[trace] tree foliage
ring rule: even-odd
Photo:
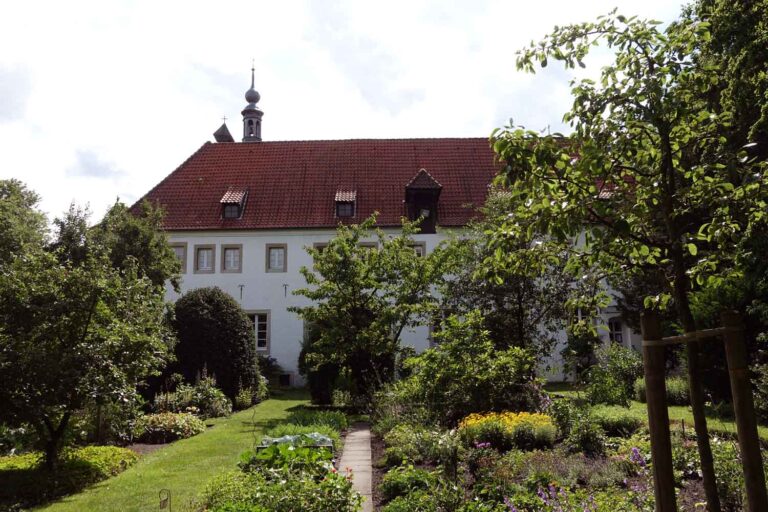
[[[177,361],[174,367],[177,372],[183,375],[187,382],[193,382],[206,372],[215,378],[217,384],[228,397],[234,400],[241,388],[251,389],[257,387],[259,376],[258,363],[256,359],[255,335],[254,326],[237,302],[229,295],[217,287],[195,289],[185,294],[176,302],[174,326],[178,334],[178,343],[175,350]]]
[[[337,368],[339,373],[348,378],[357,396],[367,396],[393,377],[395,356],[404,329],[424,323],[435,306],[431,288],[441,274],[443,256],[439,252],[419,257],[412,247],[415,224],[405,223],[401,234],[390,236],[375,227],[375,215],[358,225],[340,226],[335,237],[323,249],[307,248],[314,260],[314,269],[302,268],[308,287],[293,292],[312,300],[312,305],[293,308],[308,324],[317,326],[317,338],[303,351],[303,366],[310,372]],[[376,248],[360,244],[369,237],[376,239]]]
[[[46,237],[46,219],[44,214],[38,210],[38,206],[40,199],[39,195],[29,189],[20,181],[13,179],[0,180],[0,265],[9,262],[15,254],[20,254],[30,247],[39,247],[44,244]]]
[[[529,349],[542,356],[551,353],[556,341],[556,334],[564,328],[567,316],[566,305],[573,280],[562,270],[569,246],[522,230],[500,234],[490,245],[488,234],[497,232],[507,222],[509,213],[514,210],[514,204],[510,202],[510,195],[502,191],[492,191],[482,211],[483,219],[472,225],[469,232],[451,241],[447,248],[448,260],[445,279],[441,286],[441,306],[444,311],[463,315],[475,310],[480,312],[489,334],[498,350],[515,346]]]
[[[518,53],[518,67],[532,72],[536,63],[546,67],[549,59],[560,61],[568,68],[581,66],[590,49],[600,42],[616,54],[613,63],[602,68],[599,80],[572,81],[573,107],[563,118],[574,127],[572,136],[546,135],[511,127],[493,133],[494,148],[507,165],[500,178],[520,205],[504,228],[517,231],[524,225],[559,239],[581,239],[566,266],[577,275],[585,268],[600,268],[608,277],[637,269],[644,274],[663,274],[667,289],[646,299],[645,306],[664,307],[673,296],[677,319],[686,332],[697,328],[689,303],[692,286],[719,287],[729,277],[743,272],[739,240],[765,219],[767,180],[764,163],[751,157],[749,145],[734,154],[722,129],[731,119],[717,111],[708,109],[707,99],[713,84],[720,83],[719,70],[696,60],[703,44],[711,38],[708,22],[684,17],[661,30],[660,23],[612,13],[593,22],[556,28],[550,36]],[[687,350],[692,402],[709,507],[718,510],[716,493],[701,393],[697,347],[689,343]]]
[[[138,383],[162,367],[171,337],[163,324],[164,306],[162,297],[150,281],[139,277],[136,268],[129,263],[124,271],[113,269],[104,255],[93,254],[80,264],[62,263],[51,253],[36,251],[19,255],[0,272],[0,420],[12,425],[28,423],[34,426],[43,442],[49,467],[55,464],[63,438],[73,413],[95,399],[123,401],[132,399]]]

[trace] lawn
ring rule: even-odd
[[[172,496],[173,511],[188,511],[193,509],[192,503],[210,478],[222,472],[235,468],[240,453],[252,446],[261,432],[288,415],[290,409],[308,402],[307,394],[302,391],[290,391],[250,409],[236,413],[227,418],[214,419],[207,422],[211,427],[205,432],[192,438],[176,442],[144,457],[133,466],[120,475],[104,481],[80,493],[36,509],[53,512],[117,511],[124,512],[159,510],[159,493],[161,489],[170,489]]]
[[[735,420],[719,417],[714,414],[708,414],[708,426],[711,433],[725,433],[735,436],[736,430]],[[687,427],[693,429],[694,425],[693,415],[689,406],[668,406],[670,421],[683,424]],[[637,401],[631,401],[630,407],[600,405],[595,407],[605,410],[622,411],[647,422],[647,405]],[[544,388],[555,395],[577,399],[586,397],[584,393],[574,389],[572,385],[565,383],[551,383]],[[759,425],[758,433],[763,443],[768,444],[768,427]]]

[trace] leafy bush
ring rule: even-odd
[[[384,435],[395,426],[403,424],[425,426],[431,424],[433,414],[417,399],[421,392],[419,379],[407,378],[388,385],[374,395],[372,410],[373,431],[380,436]]]
[[[135,423],[133,431],[134,439],[139,442],[154,444],[158,444],[170,442],[175,440],[188,438],[203,432],[205,429],[205,425],[202,420],[190,413],[159,413],[157,414],[151,414],[139,417]]]
[[[340,448],[340,435],[337,429],[330,426],[322,424],[305,425],[287,424],[280,424],[265,432],[265,437],[276,438],[291,435],[298,435],[307,434],[315,432],[321,434],[330,438],[333,442],[335,450]]]
[[[504,410],[525,411],[537,410],[541,407],[542,394],[536,375],[536,358],[531,352],[519,347],[497,350],[483,326],[483,318],[477,313],[470,313],[463,319],[449,317],[443,325],[443,329],[438,335],[440,344],[417,357],[406,360],[405,366],[412,370],[412,375],[400,382],[409,381],[402,387],[411,393],[400,395],[401,400],[421,405],[430,413],[431,419],[445,425],[453,425],[466,415],[475,412],[498,411]]]
[[[264,448],[259,449],[253,452],[249,451],[242,454],[239,466],[245,472],[264,472],[268,470],[280,470],[292,474],[306,474],[317,478],[321,478],[333,469],[332,462],[333,455],[330,449],[304,446],[294,446],[290,444],[274,444]]]
[[[415,468],[411,465],[397,467],[387,472],[384,476],[380,485],[381,492],[385,501],[390,501],[399,496],[404,496],[416,490],[427,490],[431,487],[436,485],[438,479],[436,474],[422,469]]]
[[[239,410],[245,410],[253,405],[253,392],[249,389],[245,388],[238,391],[238,392],[233,403],[234,409]]]
[[[618,410],[611,408],[598,406],[593,408],[590,412],[594,421],[601,427],[608,436],[619,437],[629,437],[641,428],[645,423],[643,420],[633,415],[630,411]]]
[[[285,421],[288,423],[298,425],[327,425],[339,431],[347,429],[349,425],[348,417],[342,411],[322,410],[318,409],[302,408],[290,413],[288,417]]]
[[[120,473],[138,460],[138,455],[129,449],[111,446],[91,446],[77,449],[65,450],[62,454],[55,479],[43,465],[43,456],[39,453],[28,453],[0,458],[0,510],[14,510],[31,507],[64,495],[80,491],[87,486]]]
[[[203,375],[194,386],[183,384],[179,385],[175,392],[158,394],[155,399],[155,411],[160,412],[186,412],[195,414],[203,418],[226,416],[232,413],[232,403],[222,391],[216,387],[216,383],[214,379],[205,375],[205,369]]]
[[[690,404],[688,381],[682,377],[671,377],[666,379],[666,393],[668,405],[675,405],[686,406]],[[646,404],[646,388],[644,378],[638,378],[634,384],[634,396],[636,400]]]
[[[224,394],[231,399],[235,398],[240,386],[249,388],[258,386],[259,374],[253,337],[253,325],[236,301],[229,295],[217,287],[196,289],[186,293],[175,303],[175,316],[174,325],[177,331],[179,341],[175,348],[177,359],[176,369],[191,383],[204,368],[214,376]]]
[[[556,432],[552,419],[547,415],[539,413],[516,413],[506,412],[504,413],[472,414],[463,419],[459,425],[459,433],[467,446],[489,443],[493,447],[500,450],[508,450],[512,448],[527,449],[550,447],[554,444]]]
[[[554,423],[561,437],[565,437],[570,433],[573,422],[575,421],[578,414],[578,408],[571,399],[565,398],[558,399],[555,399],[550,405],[547,411]]]
[[[570,433],[566,439],[565,444],[571,452],[580,452],[590,456],[596,456],[605,454],[605,433],[600,425],[587,415],[579,418],[573,425]]]
[[[333,471],[327,473],[319,480],[308,474],[291,474],[278,470],[269,474],[237,471],[221,475],[210,482],[203,493],[202,500],[205,509],[214,512],[294,512],[298,511],[307,512],[357,512],[362,500],[361,496],[353,490],[349,479]]]
[[[0,457],[7,455],[12,455],[30,449],[33,445],[35,441],[35,434],[29,425],[24,425],[16,428],[12,428],[6,425],[0,424]]]
[[[754,385],[754,402],[756,411],[762,423],[768,422],[768,364],[763,364],[761,365],[757,365],[752,368],[754,375],[753,381]]]
[[[415,490],[405,495],[397,497],[380,509],[383,512],[427,512],[460,511],[465,509],[461,508],[465,498],[461,488],[442,481],[438,480],[436,484],[431,486],[428,490]]]
[[[597,364],[590,369],[588,377],[587,396],[591,403],[596,404],[601,403],[615,405],[628,405],[633,393],[635,381],[643,374],[643,366],[641,357],[636,351],[611,342],[610,344],[597,351]]]

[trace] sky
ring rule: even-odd
[[[619,12],[669,22],[678,15],[682,2],[672,0],[618,1],[539,0],[535,1],[498,0],[280,1],[121,1],[115,0],[10,2],[0,1],[0,179],[18,178],[42,196],[41,207],[51,218],[61,215],[72,203],[90,207],[95,222],[118,199],[131,205],[212,137],[224,117],[236,141],[243,137],[241,112],[253,62],[263,112],[262,136],[265,141],[366,138],[439,137],[485,137],[510,121],[536,130],[569,131],[560,120],[570,106],[569,83],[576,73],[553,64],[533,76],[516,70],[514,52],[549,33],[554,26],[591,20],[617,6]],[[610,55],[600,51],[578,76],[596,76]]]

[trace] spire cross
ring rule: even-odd
[[[224,123],[226,123],[227,117],[225,116],[223,116],[222,119]]]
[[[254,82],[255,64],[255,59],[252,59],[252,80],[251,87],[253,90],[254,86]]]

